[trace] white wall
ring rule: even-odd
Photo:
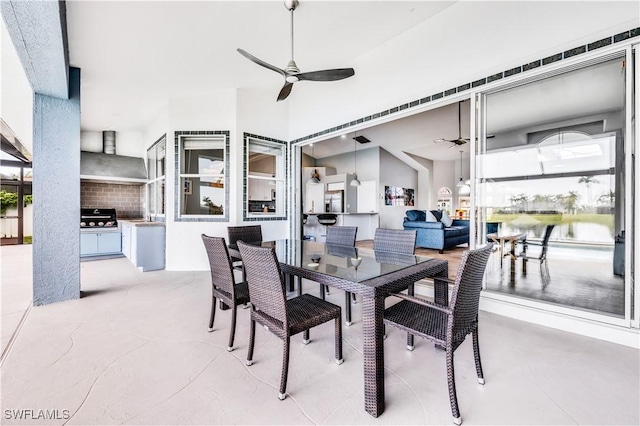
[[[236,141],[238,149],[237,158],[231,157],[237,167],[231,169],[231,180],[237,182],[237,191],[233,192],[230,197],[235,209],[236,214],[230,218],[230,225],[244,225],[243,216],[243,172],[243,132],[284,141],[288,141],[288,117],[289,108],[287,102],[275,102],[273,90],[241,89],[237,92],[237,130]],[[252,225],[261,224],[263,236],[266,239],[273,239],[284,238],[288,236],[288,221],[279,221],[245,222]],[[232,134],[232,142],[235,135]]]
[[[433,187],[436,192],[442,187],[447,187],[453,191],[453,201],[452,207],[456,205],[457,199],[457,191],[455,186],[459,177],[456,177],[456,161],[434,161],[434,170]]]
[[[163,135],[167,133],[166,184],[166,270],[207,270],[209,266],[200,235],[204,233],[213,236],[228,237],[227,226],[243,224],[243,132],[287,141],[288,108],[285,103],[274,106],[273,93],[254,90],[234,90],[229,89],[196,97],[172,99],[143,133],[143,152]],[[230,177],[228,222],[175,222],[175,213],[175,131],[225,130],[230,132]],[[249,222],[262,225],[264,239],[285,238],[288,234],[288,221]]]
[[[132,131],[121,132],[116,130],[116,154],[124,156],[143,158],[146,156],[146,142],[144,138],[144,132]],[[103,152],[103,147],[102,132],[81,131],[81,150],[92,152]]]
[[[21,143],[32,153],[33,149],[33,93],[12,42],[4,24],[4,20],[0,19],[0,116],[12,130]]]
[[[414,189],[414,194],[418,193],[418,172],[405,163],[383,149],[380,149],[380,167],[379,192],[384,193],[385,186],[390,186]],[[404,206],[389,206],[385,205],[384,196],[379,201],[379,224],[381,228],[403,229],[403,222],[406,210],[416,209],[416,207]]]
[[[169,102],[167,111],[168,127],[167,137],[166,182],[166,270],[208,270],[208,262],[200,235],[203,233],[214,236],[227,236],[227,222],[175,222],[174,206],[175,194],[175,166],[174,131],[214,130],[229,130],[231,135],[231,171],[238,167],[236,163],[238,146],[233,136],[237,134],[236,123],[236,97],[235,90],[223,90],[211,94],[190,98],[174,99]],[[241,189],[236,179],[231,179],[230,195]],[[229,210],[230,218],[237,213],[232,203]],[[150,143],[162,135],[158,133]],[[155,120],[156,126],[162,126]]]
[[[292,139],[304,136],[411,101],[584,44],[640,25],[640,7],[638,2],[520,2],[460,2],[446,9],[431,20],[426,21],[344,66],[352,66],[356,71],[355,77],[330,84],[309,84],[299,88],[290,100],[291,109],[290,132]]]

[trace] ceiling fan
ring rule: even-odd
[[[248,59],[257,64],[280,74],[284,77],[285,83],[278,95],[277,101],[281,101],[287,98],[291,92],[294,83],[300,81],[334,81],[344,79],[353,76],[355,72],[353,68],[333,69],[309,72],[301,73],[300,70],[294,60],[293,19],[295,9],[299,4],[298,0],[285,0],[284,5],[291,13],[291,59],[286,68],[281,69],[261,60],[242,49],[238,48],[237,51]]]
[[[453,148],[457,146],[463,145],[470,141],[470,138],[462,138],[461,133],[461,105],[463,101],[458,102],[458,121],[459,133],[457,139],[435,139],[433,143],[443,143],[447,142],[452,144],[449,149]],[[487,135],[486,137],[487,139],[494,138],[496,135]]]

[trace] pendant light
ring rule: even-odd
[[[314,169],[314,171],[311,175],[310,179],[306,182],[312,184],[319,184],[320,182],[320,176],[316,169]],[[311,144],[312,150],[312,156],[314,160],[314,166],[316,161],[315,156],[315,149],[314,144]]]
[[[457,184],[456,185],[457,188],[461,188],[465,186],[466,186],[462,176],[462,168],[463,156],[463,152],[461,149],[460,154],[461,159],[460,166],[460,178]]]
[[[351,179],[350,186],[356,187],[361,185],[361,183],[358,179],[357,174],[357,159],[356,155],[357,151],[357,145],[356,141],[357,135],[357,131],[354,135],[354,177],[352,181]]]

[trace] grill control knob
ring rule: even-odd
[[[98,222],[98,226],[104,226],[104,222]]]

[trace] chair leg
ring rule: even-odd
[[[342,333],[341,318],[340,314],[335,320],[335,360],[338,365],[343,364],[342,347]]]
[[[355,293],[351,293],[352,298],[352,302],[353,304],[357,304],[357,297]]]
[[[303,344],[308,345],[310,342],[310,330],[308,329],[303,332]]]
[[[455,379],[453,359],[453,349],[449,343],[446,349],[446,362],[448,385],[449,394],[452,413],[453,419],[454,424],[460,425],[462,421],[460,415],[458,406],[456,390],[455,383]]]
[[[328,296],[330,293],[330,287],[327,285],[323,286],[325,287],[325,291]]]
[[[412,351],[414,350],[414,337],[411,333],[407,333],[407,350]],[[415,288],[413,283],[408,286],[408,290],[407,292],[409,296],[414,296],[414,290]]]
[[[280,388],[278,398],[283,401],[286,397],[286,388],[288,373],[289,360],[290,338],[288,335],[283,341],[283,351],[282,370]]]
[[[320,285],[320,295],[322,300],[325,300],[326,298],[326,294],[325,285],[321,284]]]
[[[233,346],[235,333],[236,324],[237,312],[237,306],[234,302],[234,304],[232,307],[231,327],[229,341],[227,349],[228,352],[231,352],[233,350]]]
[[[345,292],[345,314],[346,324],[347,326],[351,326],[352,322],[351,313],[350,298],[351,300],[350,294],[349,292]]]
[[[247,357],[246,365],[251,366],[253,362],[252,360],[253,356],[254,347],[255,341],[255,320],[251,319],[250,324],[250,338]]]
[[[484,385],[485,383],[481,362],[480,352],[479,347],[479,336],[477,328],[472,334],[473,344],[474,357],[476,368],[478,379],[478,383]]]
[[[216,300],[215,296],[212,296],[212,304],[210,318],[208,331],[211,332],[213,331],[213,326],[215,317],[216,305]]]

